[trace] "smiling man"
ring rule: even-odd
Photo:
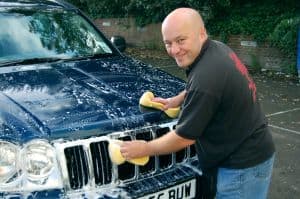
[[[176,61],[179,67],[186,69],[187,67],[191,65],[199,54],[204,42],[207,40],[207,36],[202,19],[197,12],[193,12],[189,9],[180,9],[171,13],[168,16],[164,21],[162,25],[162,30],[163,40],[165,44],[166,49],[169,55],[173,57]],[[186,20],[182,19],[183,15]],[[181,14],[177,14],[180,10]]]
[[[230,48],[222,43],[208,38],[202,18],[196,10],[189,8],[179,8],[170,13],[162,23],[162,34],[166,49],[169,55],[175,59],[179,67],[185,69],[188,78],[185,90],[173,97],[168,99],[154,98],[153,101],[163,103],[165,109],[181,105],[182,109],[176,129],[159,138],[148,142],[141,140],[137,140],[123,143],[121,147],[121,153],[127,159],[151,155],[165,154],[179,150],[195,143],[199,160],[199,167],[207,178],[208,184],[216,186],[206,186],[206,198],[214,198],[216,191],[216,198],[266,198],[271,177],[274,159],[274,145],[265,115],[261,110],[257,97],[255,84],[244,65]]]

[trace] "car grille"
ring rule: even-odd
[[[120,181],[126,182],[141,178],[158,173],[175,165],[175,164],[185,162],[196,158],[196,154],[193,145],[176,153],[151,157],[148,163],[144,166],[137,166],[126,162],[120,165],[114,165],[110,160],[108,153],[108,139],[130,140],[139,139],[147,140],[148,141],[161,136],[168,132],[175,127],[175,123],[169,123],[163,125],[144,128],[132,131],[120,132],[114,133],[109,135],[110,137],[105,136],[67,142],[55,142],[54,145],[56,147],[58,154],[65,154],[59,157],[60,164],[62,169],[62,173],[66,189],[71,190],[75,190],[82,189],[87,186],[95,187],[108,185],[115,182]]]

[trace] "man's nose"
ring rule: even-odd
[[[175,43],[173,44],[172,45],[170,49],[170,54],[175,55],[180,51],[179,45]]]

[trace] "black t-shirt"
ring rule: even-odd
[[[188,78],[186,88],[186,94],[181,113],[179,117],[176,133],[185,138],[196,140],[196,148],[199,158],[200,166],[203,170],[215,167],[236,168],[246,168],[262,162],[271,156],[275,152],[273,141],[267,125],[267,120],[260,107],[256,93],[256,87],[246,68],[231,49],[223,43],[211,40],[207,40],[203,46],[199,55],[187,71]]]

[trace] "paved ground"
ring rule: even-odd
[[[276,158],[274,168],[272,181],[269,196],[270,199],[296,199],[300,198],[300,115],[300,84],[296,81],[269,77],[265,74],[253,74],[253,78],[256,83],[259,98],[263,109],[268,117],[276,147]],[[169,72],[181,78],[185,79],[184,72],[180,70],[172,60],[171,60],[163,53],[155,51],[149,51],[138,49],[128,49],[126,53]]]

